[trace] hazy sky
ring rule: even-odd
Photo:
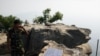
[[[100,0],[0,0],[0,14],[6,16],[11,15],[18,16],[16,17],[23,19],[21,20],[25,20],[28,19],[30,23],[31,22],[32,23],[33,18],[38,17],[36,16],[42,15],[42,11],[47,8],[51,8],[51,15],[55,13],[57,11],[59,11],[64,14],[64,16],[62,22],[69,25],[74,24],[79,27],[90,28],[92,31],[91,38],[92,36],[92,41],[90,41],[91,45],[95,45],[91,48],[94,48],[94,51],[96,46],[96,41],[100,36],[100,24],[99,26],[100,18]]]
[[[55,12],[55,11],[59,11],[63,13],[64,15],[64,21],[67,20],[69,20],[69,22],[75,20],[75,21],[79,20],[78,21],[80,20],[80,22],[88,20],[86,21],[90,21],[92,18],[92,21],[96,21],[94,22],[98,21],[99,23],[100,13],[100,1],[98,0],[0,0],[0,14],[5,15],[9,15],[11,14],[16,16],[22,19],[30,19],[30,20],[35,17],[43,13],[42,12],[42,11],[47,8],[51,8],[52,12],[51,10],[52,13],[51,14]]]

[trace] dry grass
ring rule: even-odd
[[[2,44],[6,42],[7,41],[7,37],[5,33],[0,33],[0,44]]]
[[[7,37],[5,33],[0,33],[0,54],[6,53],[5,50],[7,49],[6,40],[7,42]],[[8,54],[4,54],[6,55],[0,55],[1,56],[11,56]]]

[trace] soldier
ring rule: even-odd
[[[17,18],[14,22],[14,24],[12,28],[10,29],[9,30],[7,36],[7,41],[9,50],[11,50],[11,56],[24,56],[25,50],[24,49],[23,42],[21,38],[21,34],[27,34],[28,35],[27,31],[21,26],[21,21],[18,19]]]

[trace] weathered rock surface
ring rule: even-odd
[[[62,24],[53,24],[48,26],[36,24],[37,25],[33,25],[33,28],[32,26],[29,42],[27,54],[30,54],[30,56],[35,54],[39,54],[44,47],[48,45],[48,44],[43,41],[49,40],[47,41],[51,41],[51,40],[56,42],[57,44],[58,45],[62,44],[63,45],[68,49],[71,49],[71,51],[75,51],[72,49],[75,48],[73,49],[79,48],[76,50],[82,53],[84,52],[85,54],[82,55],[85,56],[86,56],[86,53],[90,53],[89,54],[91,53],[91,48],[87,45],[85,45],[89,47],[88,48],[84,46],[82,47],[81,48],[80,47],[76,47],[80,45],[81,46],[83,44],[88,42],[90,38],[89,35],[91,32],[89,29],[76,27],[74,26],[70,26]],[[87,51],[83,51],[83,48],[86,48],[90,50],[86,52]],[[83,56],[81,55],[83,54],[79,55],[79,56]],[[82,49],[82,51],[79,50]],[[60,46],[56,46],[58,47]]]
[[[45,52],[48,48],[54,48],[63,50],[63,56],[89,56],[92,51],[91,52],[91,48],[88,43],[88,42],[90,39],[89,34],[91,33],[90,29],[85,28],[81,28],[74,26],[70,26],[62,24],[52,24],[47,26],[39,24],[33,24],[35,25],[25,26],[25,29],[29,31],[29,38],[25,38],[26,36],[27,35],[22,35],[22,37],[24,44],[26,51],[27,49],[26,55],[29,56],[35,55],[36,56],[43,56]]]
[[[44,54],[48,48],[54,48],[59,50],[63,50],[63,55],[61,56],[89,56],[91,53],[91,47],[86,43],[82,44],[84,45],[80,45],[77,47],[73,48],[69,48],[62,44],[59,44],[54,41],[50,40],[52,41],[46,41],[44,42],[49,44],[47,45],[43,48],[42,49],[39,55],[40,56],[44,56]],[[87,46],[87,47],[86,48],[86,46]]]

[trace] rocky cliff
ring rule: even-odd
[[[30,37],[26,38],[25,39],[26,35],[22,35],[22,37],[24,44],[25,49],[27,50],[26,55],[29,56],[34,56],[32,55],[37,56],[44,56],[44,54],[48,48],[53,48],[61,50],[63,50],[63,55],[61,56],[88,56],[90,55],[92,51],[91,52],[91,48],[88,43],[88,42],[91,38],[90,39],[89,35],[91,32],[91,30],[90,29],[77,27],[75,25],[69,26],[70,25],[58,24],[60,23],[56,24],[44,25],[39,24],[35,24],[28,26],[24,26],[26,30],[30,31],[29,32],[29,36]]]
[[[55,48],[63,50],[63,56],[69,56],[67,55],[72,56],[89,56],[91,52],[91,48],[88,43],[88,42],[90,39],[89,34],[91,33],[90,29],[84,28],[80,28],[73,25],[71,26],[66,25],[62,24],[52,24],[47,26],[39,24],[36,24],[32,25],[32,28],[30,34],[29,43],[28,47],[27,54],[31,56],[32,55],[36,55],[36,54],[40,56],[44,56],[43,55],[48,48],[52,47]],[[47,48],[44,47],[49,47]],[[40,55],[41,53],[42,55]]]

